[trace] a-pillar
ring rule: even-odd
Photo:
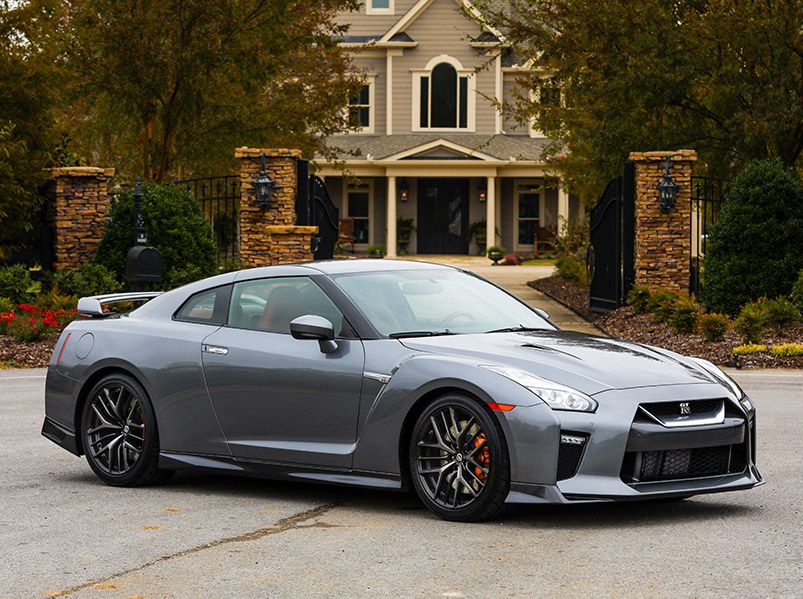
[[[635,276],[637,285],[685,291],[689,289],[690,276],[691,224],[691,177],[693,164],[698,159],[694,150],[632,152],[629,157],[635,164],[636,187],[635,208]],[[664,179],[664,170],[667,157],[672,159],[670,173],[678,188],[675,207],[667,212],[661,212],[657,185]]]
[[[488,176],[486,183],[486,242],[488,248],[497,245],[496,232],[496,219],[497,215],[496,204],[496,176]]]
[[[387,242],[386,253],[387,257],[392,258],[397,257],[397,209],[396,186],[396,176],[387,176]]]

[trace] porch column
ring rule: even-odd
[[[558,204],[557,208],[558,218],[557,218],[559,230],[566,223],[568,223],[569,217],[569,195],[563,185],[563,181],[558,181]]]
[[[496,241],[496,177],[487,177],[486,186],[486,222],[487,226],[486,239],[487,244],[486,249],[497,244]]]
[[[387,176],[387,228],[386,251],[387,257],[392,258],[397,257],[397,211],[396,188],[396,176]]]

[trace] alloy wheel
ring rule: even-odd
[[[426,425],[422,429],[417,443],[416,472],[421,486],[436,505],[451,510],[466,508],[478,498],[485,488],[493,465],[493,458],[487,436],[476,416],[462,406],[448,405],[440,408],[430,414]]]
[[[123,475],[131,471],[144,451],[146,430],[142,404],[135,391],[124,384],[115,383],[100,387],[91,399],[88,426],[86,433],[87,444],[86,451],[90,453],[94,462],[104,473],[115,476]]]

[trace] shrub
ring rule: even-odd
[[[700,312],[700,307],[690,298],[686,297],[678,299],[672,304],[672,308],[667,319],[667,322],[674,332],[678,333],[689,334],[695,331],[698,316]]]
[[[557,235],[554,240],[555,247],[557,251],[558,257],[574,256],[578,258],[584,256],[590,243],[590,229],[586,218],[582,221],[572,220],[574,221],[565,220],[561,221],[561,225]]]
[[[765,314],[765,320],[766,324],[774,328],[776,332],[780,334],[785,327],[794,322],[800,319],[800,311],[793,302],[786,298],[781,297],[770,300],[763,301],[763,307]]]
[[[584,287],[588,286],[588,280],[586,266],[584,262],[577,258],[572,256],[564,256],[557,259],[555,265],[555,276],[560,278],[577,284]]]
[[[627,299],[628,304],[632,307],[634,313],[639,314],[647,312],[651,296],[651,290],[647,287],[634,285],[628,294]]]
[[[176,273],[193,267],[205,277],[217,273],[218,252],[211,229],[205,219],[197,201],[192,198],[186,190],[177,186],[146,183],[143,188],[142,213],[148,232],[149,244],[161,251],[164,277],[160,287],[170,287],[172,283],[168,276],[172,272]],[[134,228],[133,192],[129,189],[113,201],[110,212],[111,218],[107,225],[95,260],[110,270],[120,282],[124,280],[126,255],[132,245]]]
[[[778,356],[786,357],[803,356],[803,344],[799,343],[787,343],[783,344],[773,345],[771,349],[771,354]]]
[[[42,311],[35,306],[28,304],[19,304],[14,311],[0,313],[0,332],[21,341],[37,341],[49,336],[58,334],[67,324],[78,317],[77,312],[73,310]]]
[[[178,287],[197,281],[206,277],[206,276],[197,265],[192,265],[183,269],[172,268],[167,274],[166,279],[170,281],[170,288]]]
[[[803,184],[793,169],[786,168],[777,158],[749,163],[736,178],[723,204],[718,222],[712,227],[704,261],[705,283],[703,290],[704,303],[710,309],[731,314],[737,313],[739,306],[762,296],[775,297],[789,294],[803,264],[803,191]]]
[[[791,298],[794,303],[800,312],[803,313],[803,270],[802,268],[798,274],[797,279],[793,285],[791,292]]]
[[[14,311],[15,307],[15,303],[8,298],[0,296],[0,313],[9,312]]]
[[[56,272],[53,277],[53,284],[65,294],[81,297],[119,292],[122,286],[109,269],[100,264],[94,263],[86,263],[75,269],[67,269]]]
[[[759,342],[765,327],[766,317],[764,302],[760,301],[758,302],[751,302],[744,305],[741,310],[738,317],[733,326],[745,342],[755,344]]]
[[[730,318],[726,315],[714,313],[709,314],[703,314],[698,317],[697,322],[698,329],[701,335],[708,341],[721,341],[731,325]]]
[[[76,295],[66,294],[62,294],[58,285],[53,285],[47,293],[39,295],[36,302],[38,307],[42,310],[71,310],[76,308],[78,298]]]
[[[767,345],[755,344],[746,344],[737,346],[732,349],[732,354],[737,355],[746,355],[765,352],[767,349]]]
[[[676,304],[683,298],[680,295],[674,292],[666,290],[657,290],[652,293],[648,302],[648,307],[653,314],[653,319],[657,322],[668,323],[674,312]]]
[[[24,303],[30,301],[37,292],[37,284],[31,279],[30,272],[21,264],[16,264],[10,266],[0,267],[0,296],[5,297],[15,304],[20,303]]]

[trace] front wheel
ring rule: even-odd
[[[84,405],[81,424],[82,444],[88,463],[97,476],[105,483],[114,486],[141,486],[158,483],[169,477],[172,472],[158,469],[159,445],[155,414],[145,391],[135,379],[124,374],[115,374],[104,377],[91,390]]]
[[[477,521],[494,518],[502,509],[510,487],[510,467],[507,445],[500,425],[489,411],[472,399],[459,395],[449,395],[441,398],[429,405],[418,418],[411,437],[409,449],[409,470],[418,496],[432,512],[444,519],[455,521]]]

